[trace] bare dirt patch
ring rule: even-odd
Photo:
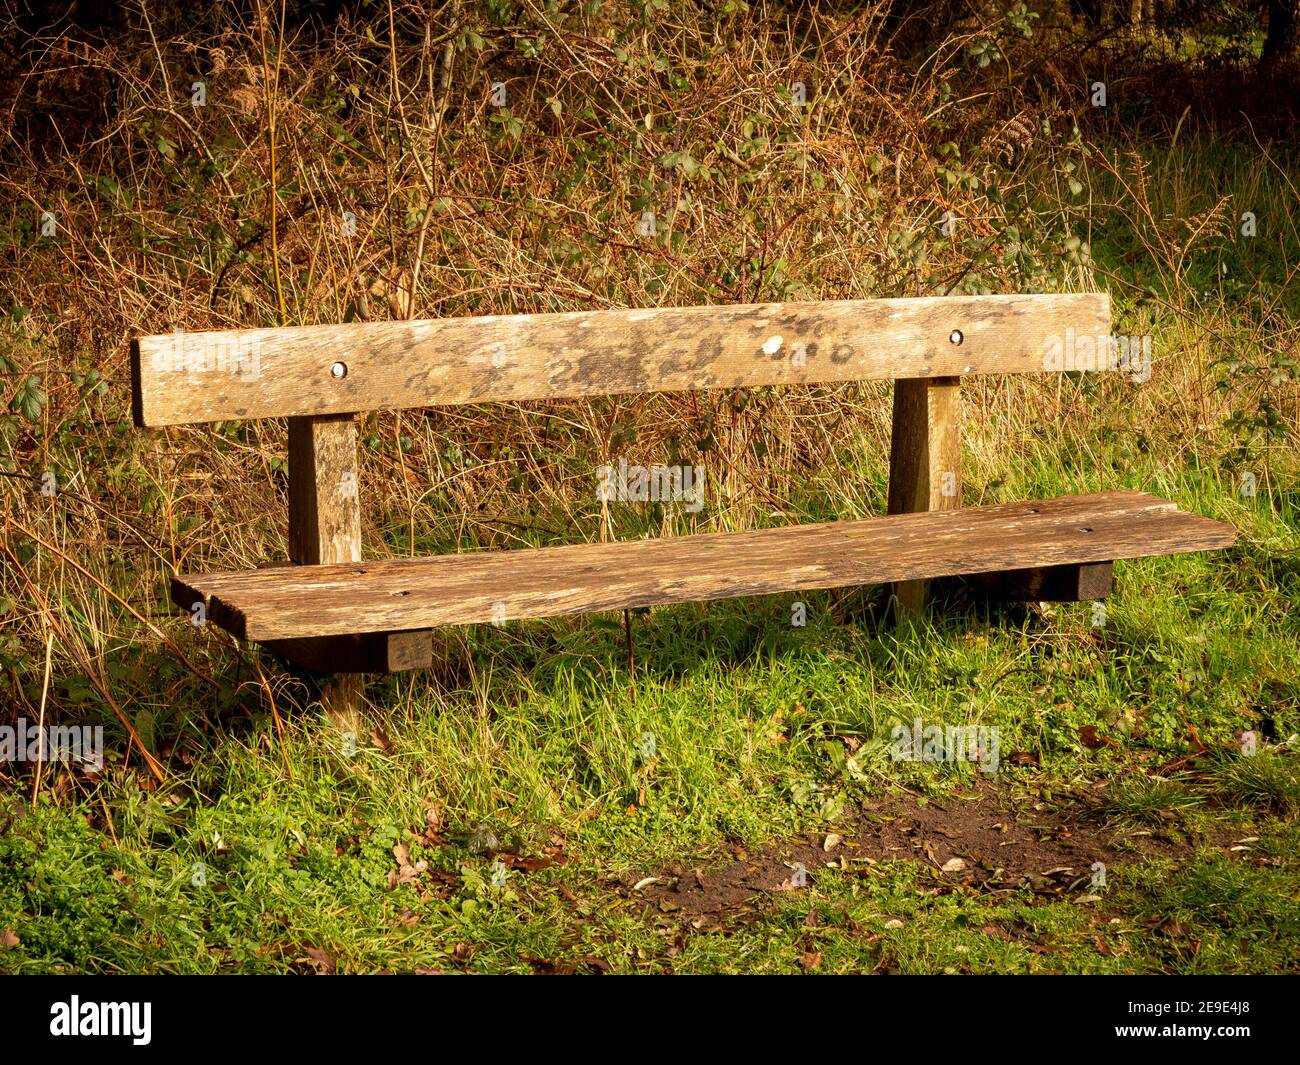
[[[1112,864],[1193,852],[1193,843],[1153,832],[1111,829],[1088,816],[1092,804],[1075,799],[1060,805],[1015,800],[990,785],[940,802],[909,795],[890,796],[866,803],[840,826],[749,853],[738,847],[695,863],[677,864],[650,877],[630,880],[623,888],[626,895],[643,899],[657,911],[714,917],[752,912],[763,897],[813,884],[828,865],[866,877],[881,863],[900,860],[918,863],[932,876],[936,890],[950,890],[960,885],[991,893],[1027,889],[1046,895],[1087,894],[1093,879],[1095,863]]]

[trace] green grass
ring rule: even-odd
[[[614,971],[801,971],[815,960],[819,971],[1129,972],[1294,970],[1300,910],[1296,754],[1264,749],[1252,759],[1234,755],[1234,730],[1268,723],[1267,749],[1300,731],[1300,617],[1262,606],[1283,593],[1270,544],[1296,535],[1291,523],[1254,511],[1258,543],[1247,537],[1233,553],[1123,563],[1104,629],[1094,629],[1089,604],[1055,606],[1048,617],[937,610],[926,625],[899,635],[858,620],[838,621],[829,595],[810,596],[807,627],[790,626],[789,597],[670,608],[635,617],[637,676],[631,693],[618,623],[592,618],[468,630],[460,672],[403,675],[372,688],[382,734],[349,756],[325,720],[308,713],[286,720],[283,754],[269,715],[231,716],[209,734],[190,773],[151,791],[123,764],[115,741],[101,782],[55,806],[46,788],[35,810],[10,793],[0,853],[0,920],[22,943],[0,954],[5,971],[275,972],[309,965],[308,948],[326,952],[343,971],[430,968],[510,972],[598,957]],[[636,881],[674,862],[706,861],[724,844],[752,847],[838,822],[864,800],[904,786],[938,796],[978,782],[971,767],[892,762],[888,729],[917,715],[928,721],[996,725],[1002,729],[1001,788],[1051,804],[1090,781],[1111,780],[1099,817],[1119,830],[1155,825],[1197,845],[1178,865],[1145,862],[1116,869],[1100,903],[928,893],[924,871],[906,862],[884,864],[866,878],[820,870],[812,888],[760,901],[756,914],[699,930],[673,917],[661,928],[608,880]],[[486,829],[510,852],[536,856],[556,847],[567,863],[507,874],[504,887],[492,886],[492,856],[477,852]],[[1189,752],[1188,726],[1221,753],[1210,771],[1174,782],[1149,777],[1158,764]],[[399,842],[437,874],[423,899],[411,884],[387,885]],[[1237,856],[1204,841],[1222,823],[1238,838],[1262,838]],[[1090,723],[1119,746],[1087,751],[1077,729]],[[1237,499],[1198,494],[1206,512],[1241,508]],[[1035,751],[1039,767],[1007,765],[1012,751]],[[179,692],[179,705],[206,697],[197,687]],[[432,812],[438,841],[421,843]],[[859,741],[851,762],[839,736]]]

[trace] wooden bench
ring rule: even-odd
[[[931,579],[960,575],[1003,597],[1065,601],[1102,598],[1110,592],[1112,560],[1228,547],[1234,530],[1142,492],[1120,491],[961,509],[961,376],[1081,368],[1123,371],[1113,349],[1108,296],[1085,294],[950,297],[585,312],[169,334],[141,337],[132,346],[134,420],[141,427],[273,417],[289,417],[289,564],[245,571],[175,575],[171,598],[188,613],[201,604],[207,618],[242,639],[259,641],[306,670],[334,675],[322,692],[328,711],[354,715],[360,704],[360,675],[431,665],[432,627],[892,582],[902,612],[919,610]],[[362,561],[355,414],[372,410],[633,393],[887,379],[895,380],[887,517],[782,528],[388,561]]]

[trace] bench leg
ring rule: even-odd
[[[289,418],[289,551],[292,562],[308,565],[356,562],[361,560],[360,513],[357,468],[357,436],[355,420],[351,414]],[[340,731],[359,733],[362,704],[363,675],[339,673],[321,683],[321,702],[327,716]]]
[[[895,380],[888,494],[888,513],[893,514],[958,509],[961,503],[961,406],[960,377]],[[893,589],[898,621],[913,617],[924,608],[929,589],[929,581],[920,580],[894,584]]]
[[[359,734],[364,673],[385,674],[430,667],[433,661],[431,631],[412,631],[301,638],[264,641],[262,647],[301,670],[313,676],[326,714],[339,732]]]
[[[359,743],[362,729],[362,703],[365,675],[361,674],[336,674],[320,683],[320,701],[325,715],[334,730],[342,734],[351,734],[355,741]]]

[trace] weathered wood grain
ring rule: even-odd
[[[432,633],[428,630],[410,632],[367,633],[342,636],[309,637],[261,641],[264,647],[281,658],[308,672],[321,674],[360,673],[392,673],[430,667],[433,662]],[[260,563],[259,569],[291,567],[296,563],[286,561]],[[206,608],[207,602],[200,598],[195,600]]]
[[[895,382],[893,405],[887,510],[889,514],[917,513],[958,509],[961,505],[962,417],[960,377],[925,379],[900,379]],[[895,584],[893,591],[900,619],[920,613],[929,591],[926,579]]]
[[[1062,369],[1075,350],[1104,348],[1112,327],[1107,294],[937,297],[562,313],[167,334],[141,337],[132,344],[133,415],[140,426],[612,394],[895,378],[922,378]]]
[[[1221,548],[1235,541],[1232,527],[1178,510],[1174,504],[1143,493],[1123,491],[1022,503],[754,531],[315,567],[294,567],[174,578],[172,597],[183,608],[200,598],[208,604],[208,617],[240,637],[258,640],[492,622],[745,596],[988,572],[994,570],[1092,562]]]
[[[361,526],[357,466],[357,430],[354,416],[346,414],[317,417],[291,417],[288,428],[289,504],[289,550],[291,560],[303,567],[356,562],[361,559]],[[322,683],[319,697],[326,714],[340,731],[358,733],[364,682],[361,675],[338,670],[338,675]],[[290,641],[281,642],[278,652],[293,661],[329,657],[319,637],[310,644],[296,645]],[[344,636],[338,658],[355,649],[352,638]]]
[[[359,561],[361,557],[360,495],[357,474],[357,432],[354,418],[347,414],[312,418],[298,417],[290,419],[288,429],[289,501],[289,553],[292,561],[304,565],[315,565]]]

